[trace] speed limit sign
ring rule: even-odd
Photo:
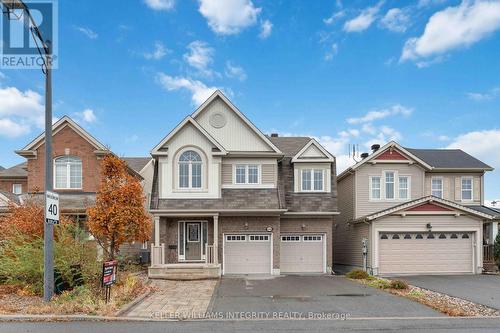
[[[56,193],[50,191],[46,191],[46,201],[45,199],[46,204],[45,215],[47,224],[59,224],[59,195]]]

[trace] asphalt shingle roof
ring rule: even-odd
[[[12,167],[4,170],[0,170],[0,178],[5,177],[5,178],[22,177],[27,177],[28,174],[27,169],[27,161],[23,163],[19,164]]]
[[[142,170],[151,159],[151,157],[122,157],[122,158],[127,164],[131,169],[138,173]]]
[[[267,136],[270,141],[278,148],[283,152],[286,157],[292,157],[296,155],[311,139],[310,137],[275,137]]]
[[[435,168],[452,169],[491,169],[491,167],[481,161],[459,149],[424,149],[404,148],[408,151],[428,164]]]
[[[483,213],[488,214],[495,216],[496,219],[500,218],[500,210],[495,208],[489,207],[482,205],[470,205],[472,206],[467,206],[473,209]]]

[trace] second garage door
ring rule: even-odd
[[[324,273],[326,268],[325,264],[324,235],[281,235],[280,252],[280,271],[283,273]]]
[[[224,240],[224,263],[224,274],[271,274],[272,257],[271,242],[271,234],[260,235],[258,234],[226,234]]]
[[[420,274],[473,273],[473,233],[459,232],[434,233],[381,233],[379,236],[379,274]]]

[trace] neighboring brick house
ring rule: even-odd
[[[416,274],[480,274],[483,268],[483,242],[489,235],[482,235],[486,225],[491,225],[497,213],[484,206],[484,172],[494,170],[484,163],[460,150],[430,149],[415,149],[405,148],[393,141],[383,146],[373,145],[373,153],[338,175],[339,206],[340,216],[336,219],[334,229],[334,264],[367,268],[372,274],[387,275]]]
[[[28,176],[27,167],[27,163],[23,162],[10,168],[0,170],[0,191],[10,193],[17,195],[20,195],[27,192],[27,174]]]
[[[332,221],[337,212],[335,158],[313,139],[302,137],[290,137],[266,136],[249,121],[220,91],[216,91],[209,99],[171,131],[151,152],[154,159],[154,172],[150,212],[155,220],[155,241],[152,247],[152,265],[149,270],[150,277],[186,278],[238,274],[329,273],[332,266]]]

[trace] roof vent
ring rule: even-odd
[[[380,144],[373,144],[371,147],[372,152],[374,153],[380,149]]]
[[[362,159],[364,159],[368,157],[370,155],[367,153],[363,153],[360,155]]]
[[[271,133],[271,137],[278,137],[279,136],[278,133]]]

